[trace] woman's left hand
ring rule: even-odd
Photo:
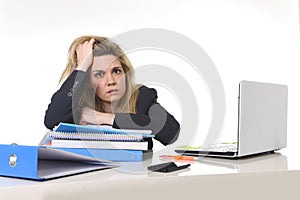
[[[81,119],[79,123],[82,125],[92,124],[96,125],[107,124],[113,125],[114,120],[115,116],[115,115],[111,113],[107,113],[99,112],[89,107],[83,107],[81,111]]]

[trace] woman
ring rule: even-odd
[[[106,124],[111,125],[115,128],[130,129],[151,129],[156,139],[165,145],[170,144],[176,140],[179,134],[180,126],[176,119],[165,110],[157,101],[157,93],[155,89],[151,89],[144,86],[135,85],[133,68],[130,62],[118,45],[107,38],[95,36],[82,36],[73,41],[69,49],[67,65],[61,77],[60,82],[63,82],[59,90],[53,95],[45,116],[44,123],[47,128],[52,129],[61,122],[83,124],[93,124],[97,125]],[[153,148],[153,142],[149,138],[149,149]]]

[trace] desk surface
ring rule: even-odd
[[[123,163],[119,168],[97,171],[41,182],[4,177],[0,177],[0,190],[1,198],[8,199],[18,199],[25,196],[32,200],[37,199],[43,199],[47,197],[50,199],[68,199],[98,199],[98,195],[116,199],[121,198],[125,199],[129,198],[132,199],[132,194],[137,194],[144,195],[144,199],[160,198],[168,193],[168,200],[172,196],[176,199],[184,198],[178,188],[184,193],[188,192],[191,197],[200,193],[202,197],[206,195],[212,197],[211,191],[217,187],[222,185],[222,193],[234,192],[230,186],[231,184],[236,188],[241,187],[239,192],[248,191],[250,183],[252,189],[256,187],[260,191],[262,186],[266,195],[271,196],[267,193],[271,189],[275,199],[280,197],[273,188],[278,188],[278,192],[284,192],[293,195],[293,192],[298,192],[294,185],[299,185],[300,179],[300,171],[290,168],[288,162],[289,158],[281,153],[268,154],[240,159],[203,158],[198,161],[188,162],[184,162],[192,164],[190,168],[170,173],[166,173],[148,172],[147,166],[163,162],[158,159],[158,155],[154,153],[146,156],[148,157],[142,162]],[[221,193],[215,193],[213,196],[217,197]],[[244,187],[241,186],[244,184],[249,184]],[[255,197],[250,195],[248,199]],[[148,192],[152,196],[147,196]],[[226,191],[224,186],[228,187]]]

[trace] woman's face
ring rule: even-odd
[[[90,79],[90,83],[96,94],[101,100],[107,103],[111,103],[117,101],[121,99],[125,93],[126,88],[125,79],[125,73],[119,60],[115,56],[111,55],[106,55],[102,56],[97,56],[93,58],[93,63],[91,67]]]

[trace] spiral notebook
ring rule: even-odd
[[[143,139],[155,136],[150,134],[153,132],[150,130],[139,130],[119,129],[115,129],[110,127],[104,126],[89,126],[79,125],[64,123],[60,123],[58,127],[53,130],[55,131],[48,131],[45,135],[40,143],[41,146],[45,146],[73,148],[90,148],[113,149],[140,150],[148,150],[148,142]]]
[[[142,136],[138,135],[111,134],[111,133],[107,134],[101,133],[78,133],[58,132],[48,131],[40,143],[41,146],[47,146],[65,148],[89,148],[113,149],[136,150],[148,150],[148,141],[144,140]]]
[[[106,125],[80,125],[68,123],[60,123],[56,128],[55,126],[54,131],[57,132],[69,132],[67,133],[74,132],[93,133],[113,134],[135,135],[139,135],[143,137],[152,138],[155,136],[153,135],[152,134],[152,130],[129,129],[120,129],[112,128],[112,126]]]

